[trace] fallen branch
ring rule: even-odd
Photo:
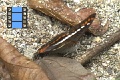
[[[112,45],[116,43],[114,42],[120,41],[120,28],[117,32],[111,35],[108,35],[111,37],[107,37],[104,42],[102,42],[98,44],[93,48],[86,51],[85,54],[84,54],[81,56],[77,55],[75,58],[80,61],[81,64],[85,64],[87,62],[93,57],[96,55],[100,55],[98,54],[100,53],[106,49],[106,48],[110,48],[111,46]]]

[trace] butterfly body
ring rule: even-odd
[[[96,14],[95,13],[91,15],[79,24],[73,27],[68,31],[60,34],[53,38],[51,41],[44,45],[39,49],[38,49],[37,53],[35,53],[33,58],[35,59],[40,56],[41,57],[42,57],[47,54],[60,53],[64,53],[74,51],[73,49],[75,48],[74,46],[76,45],[81,37],[87,30],[93,21],[95,17]]]

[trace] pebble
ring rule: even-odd
[[[18,3],[22,2],[22,0],[16,0],[16,3]]]
[[[37,47],[37,43],[33,43],[33,46],[36,47]]]
[[[102,41],[100,37],[95,37],[93,40],[93,42],[98,43]]]
[[[108,74],[111,75],[113,71],[112,68],[108,67],[107,70]]]
[[[0,28],[4,27],[3,26],[3,22],[0,18]]]
[[[54,32],[52,31],[49,33],[52,35],[54,35]]]
[[[103,73],[102,72],[98,72],[96,73],[97,77],[99,77],[103,75]]]
[[[25,47],[25,44],[20,44],[20,46],[21,48]]]
[[[2,6],[2,10],[3,12],[7,11],[7,6]]]
[[[119,72],[116,77],[115,80],[120,80],[120,72]]]
[[[76,11],[74,12],[78,12],[80,9],[81,8],[78,8],[74,10]]]
[[[5,35],[9,38],[14,38],[14,35]]]
[[[105,63],[102,63],[103,66],[109,66]]]
[[[0,12],[2,12],[2,7],[0,5]]]
[[[36,25],[39,25],[39,22],[37,21],[36,20],[34,24]]]
[[[74,0],[75,3],[79,4],[80,2],[80,0]]]
[[[46,43],[48,41],[45,39],[41,39],[40,43],[41,42],[42,43]]]

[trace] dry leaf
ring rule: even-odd
[[[5,66],[6,70],[8,70],[9,74],[10,75],[12,80],[49,80],[48,78],[43,71],[40,66],[37,65],[29,59],[28,59],[18,52],[17,49],[15,49],[12,45],[8,43],[3,39],[0,37],[0,45],[1,43],[0,48],[0,60]]]
[[[51,16],[55,18],[56,18],[61,21],[69,24],[73,26],[75,26],[77,22],[78,25],[79,21],[81,21],[79,17],[78,19],[78,16],[75,14],[77,13],[75,13],[69,8],[60,0],[28,0],[28,5],[31,6],[29,7],[34,9],[40,11],[46,14],[47,15]]]
[[[31,6],[29,7],[34,9],[40,11],[46,14],[47,15],[51,16],[58,19],[59,20],[72,26],[74,26],[78,24],[83,20],[89,16],[90,15],[96,12],[95,11],[93,8],[84,8],[80,10],[77,12],[72,11],[69,7],[68,7],[60,0],[28,0],[28,5]],[[95,35],[101,35],[105,33],[107,31],[108,27],[108,25],[106,28],[107,22],[105,26],[106,27],[102,27],[100,24],[100,22],[98,18],[96,18],[93,22],[91,26],[91,28],[89,28],[89,32],[90,32]]]
[[[97,22],[94,21],[94,22],[96,25],[91,26],[93,27],[89,27],[89,32],[90,32],[95,35],[102,35],[108,30],[109,26],[109,21],[107,21],[105,25],[100,27],[95,27],[97,26]]]
[[[43,70],[44,70],[50,79],[51,80],[95,80],[95,79],[94,75],[85,69],[80,63],[75,60],[68,58],[62,57],[58,57],[54,56],[56,57],[45,57],[42,59],[37,60],[36,63],[40,65],[42,65]]]
[[[0,63],[0,80],[11,80],[10,76],[8,72],[5,68],[4,64],[1,62]]]

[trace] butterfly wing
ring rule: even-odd
[[[84,20],[79,24],[71,28],[69,32],[65,32],[60,34],[55,37],[49,42],[41,47],[38,51],[39,52],[35,53],[33,58],[37,58],[38,56],[42,56],[47,54],[50,53],[50,54],[53,53],[62,53],[70,50],[67,49],[71,49],[72,46],[76,45],[79,40],[81,37],[86,31],[92,23],[95,18],[96,13],[93,14],[89,16],[89,17]]]

